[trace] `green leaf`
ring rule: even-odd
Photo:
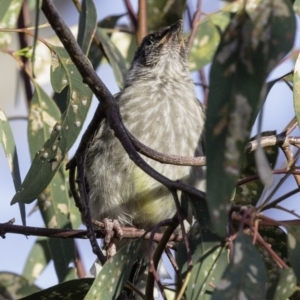
[[[256,206],[257,203],[264,189],[264,186],[261,181],[257,178],[239,186],[236,189],[235,197],[233,201],[233,205],[249,205]],[[243,158],[240,180],[245,179],[258,174],[257,167],[255,161],[255,156],[253,151],[245,154]],[[268,147],[264,147],[263,150],[268,160],[270,168],[274,169],[276,162],[278,154],[278,146],[270,146]],[[261,133],[262,137],[276,134],[275,130]],[[252,138],[251,137],[250,141],[256,140],[256,136]]]
[[[18,299],[37,292],[41,289],[35,285],[32,284],[22,276],[9,272],[0,272],[0,298],[3,299]]]
[[[284,0],[272,1],[262,1],[252,14],[251,18],[243,11],[235,15],[224,33],[213,62],[210,75],[210,90],[208,102],[206,127],[207,165],[207,195],[211,217],[214,218],[213,229],[221,236],[226,236],[227,212],[240,169],[245,146],[255,119],[260,108],[265,98],[266,90],[265,80],[270,72],[293,46],[295,30],[295,17],[289,2]]]
[[[191,300],[204,299],[211,299],[211,294],[214,289],[212,286],[216,286],[228,264],[228,252],[225,248],[220,246],[217,246],[210,249],[204,253],[199,260],[195,262],[193,261],[195,265],[193,267],[190,279],[187,286],[186,293],[186,298]]]
[[[293,84],[294,88],[293,89],[293,94],[294,106],[296,117],[299,125],[300,119],[300,54],[299,54],[296,61],[293,79]]]
[[[189,63],[189,67],[191,71],[202,69],[207,63],[211,62],[220,40],[220,36],[217,29],[213,23],[210,18],[205,18],[200,21],[197,29],[190,52]]]
[[[289,298],[297,289],[297,281],[294,273],[292,269],[288,268],[290,269],[281,269],[278,274],[276,273],[271,277],[270,284],[267,290],[266,299],[279,300],[284,300],[289,299]]]
[[[0,28],[13,28],[15,27],[23,1],[21,0],[1,0],[0,3]],[[11,37],[11,33],[5,32],[0,32],[0,48],[7,48],[7,46],[11,43],[12,39]]]
[[[20,188],[21,184],[20,169],[19,171],[18,157],[15,143],[12,131],[8,121],[4,112],[0,107],[0,143],[2,146],[8,162],[9,167],[12,177],[14,185],[16,192]],[[21,215],[22,223],[25,227],[26,223],[26,218],[25,205],[21,203],[19,205]]]
[[[59,228],[72,229],[70,218],[70,211],[67,181],[64,172],[65,165],[63,164],[59,171],[55,175],[51,183],[38,198],[38,203],[44,222],[48,228]],[[54,262],[55,269],[60,283],[69,279],[76,279],[76,273],[74,268],[70,268],[69,265],[75,263],[75,244],[73,239],[67,239],[49,238],[48,243],[51,256]]]
[[[223,32],[226,28],[230,21],[230,14],[227,12],[222,11],[218,11],[218,12],[211,14],[209,17],[211,21],[217,28]]]
[[[111,258],[107,261],[97,276],[90,290],[84,299],[86,300],[103,299],[117,299],[121,292],[131,273],[133,264],[136,262],[139,252],[140,242],[143,242],[143,240],[139,239],[127,244],[121,249]]]
[[[192,271],[187,287],[186,293],[187,299],[202,299],[205,293],[213,291],[209,285],[210,282],[216,285],[220,277],[228,264],[227,259],[227,251],[222,247],[220,238],[210,230],[211,226],[210,218],[206,202],[194,196],[183,193],[181,202],[184,203],[188,200],[192,207],[194,215],[197,220],[197,222],[193,225],[188,234],[190,250],[192,255],[192,260],[194,265]],[[186,276],[187,268],[187,254],[184,242],[182,240],[178,246],[178,253],[177,257],[179,269],[184,278]]]
[[[91,103],[92,93],[88,86],[82,82],[82,78],[64,48],[51,46],[52,54],[52,65],[51,80],[54,91],[59,92],[64,89],[67,85],[69,86],[67,110],[62,116],[60,121],[54,125],[50,138],[46,141],[44,145],[36,154],[31,167],[21,187],[12,200],[12,204],[17,202],[30,203],[45,189],[55,174],[68,151],[75,141],[81,129]]]
[[[102,45],[102,46],[109,60],[109,62],[113,70],[115,77],[117,83],[121,90],[124,86],[125,80],[127,72],[126,63],[123,57],[117,47],[111,42],[110,38],[106,32],[106,30],[102,28],[97,28],[97,34],[101,41]]]
[[[67,282],[60,284],[54,286],[34,294],[27,296],[29,297],[22,298],[22,300],[34,300],[57,299],[83,299],[90,288],[94,280],[93,278],[83,278],[81,279],[71,280]]]
[[[26,260],[26,264],[25,264],[23,272],[23,276],[31,283],[33,283],[39,276],[43,271],[50,261],[51,260],[51,256],[49,250],[48,243],[48,239],[44,237],[38,237],[31,250]]]
[[[52,129],[59,120],[61,116],[58,108],[54,102],[35,81],[32,81],[34,85],[35,89],[33,96],[30,103],[29,112],[28,133],[28,137],[31,159],[33,160],[36,154],[42,147],[47,139],[49,139]]]
[[[295,274],[297,276],[298,282],[300,279],[300,267],[299,263],[300,255],[300,230],[299,226],[285,226],[288,232],[287,236],[287,240],[288,252],[289,261],[293,269]]]
[[[149,31],[154,31],[163,27],[169,26],[174,23],[181,19],[185,10],[186,6],[186,0],[155,0],[151,1],[147,1],[147,23]]]
[[[46,227],[51,228],[72,228],[70,220],[70,202],[64,164],[63,163],[58,172],[55,174],[53,179],[46,189],[38,196],[38,204]],[[35,91],[30,106],[28,130],[29,141],[31,157],[33,158],[38,150],[50,137],[51,130],[60,118],[60,112],[53,100],[33,81],[35,87]],[[76,277],[74,270],[69,268],[70,263],[75,263],[75,248],[74,241],[70,240],[58,239],[53,238],[48,240],[50,252],[60,283],[68,278],[74,279]],[[38,265],[41,269],[40,261]]]
[[[96,28],[97,22],[97,12],[93,0],[86,0],[82,1],[82,9],[80,13],[79,21],[79,25],[77,41],[81,48],[84,53],[88,53]]]
[[[293,5],[293,8],[295,12],[299,17],[300,13],[300,0],[296,0]]]
[[[255,300],[266,300],[265,295],[267,275],[262,259],[255,247],[252,244],[250,239],[241,232],[239,232],[234,244],[233,260],[226,269],[213,294],[211,300],[218,300],[220,299],[225,300],[244,299]]]

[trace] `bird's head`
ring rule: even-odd
[[[187,54],[188,52],[186,43],[184,39],[182,30],[183,26],[182,19],[170,26],[162,28],[157,31],[146,36],[135,53],[129,74],[129,79],[136,79],[142,76],[148,77],[154,75],[159,76],[163,76],[164,74],[169,77],[173,75],[176,76],[176,73],[188,73],[187,58]]]

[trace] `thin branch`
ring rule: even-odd
[[[88,239],[88,230],[57,229],[51,228],[44,228],[34,227],[28,226],[14,225],[14,220],[4,223],[0,223],[0,235],[4,238],[7,233],[18,234],[22,234],[26,236],[38,236],[56,238]],[[122,239],[134,239],[143,237],[145,240],[149,240],[151,235],[150,232],[145,235],[145,231],[141,229],[137,229],[125,227],[122,227],[123,233]],[[182,238],[181,234],[172,234],[169,239],[170,242],[174,241],[179,242]],[[104,238],[105,234],[104,230],[95,230],[94,233],[97,238]],[[161,233],[156,233],[151,237],[155,242],[159,242],[162,238],[163,234]]]
[[[140,45],[143,39],[147,34],[148,33],[147,28],[147,1],[145,0],[139,0],[138,20],[138,24],[137,39],[138,45]]]
[[[163,295],[164,299],[166,299],[163,291],[163,287],[161,286],[160,285],[160,281],[157,275],[156,271],[158,264],[158,263],[161,258],[163,252],[174,231],[178,225],[178,222],[175,222],[173,217],[173,223],[172,221],[170,225],[170,219],[169,222],[170,226],[168,226],[163,235],[162,238],[155,251],[153,259],[151,254],[153,250],[149,248],[150,260],[150,271],[148,275],[145,294],[146,298],[144,299],[151,299],[153,295],[154,283],[154,278],[158,285]],[[163,222],[158,223],[162,225],[163,225]],[[151,235],[155,233],[151,232]]]
[[[294,155],[290,147],[288,146],[282,146],[281,148],[287,160],[288,164],[287,163],[287,168],[289,169],[293,167],[295,163],[295,160]],[[293,175],[295,180],[298,186],[299,188],[300,186],[300,175],[294,174]]]
[[[288,266],[271,247],[270,245],[266,243],[259,233],[257,233],[257,242],[265,249],[278,265],[280,267],[285,269],[290,267],[288,267]]]
[[[130,0],[124,0],[124,3],[126,7],[129,18],[131,22],[131,23],[134,33],[137,33],[138,27],[138,22],[137,17],[134,11]]]
[[[25,88],[25,92],[27,103],[28,107],[29,105],[33,95],[33,90],[31,84],[30,78],[27,74],[25,70],[25,69],[29,69],[29,61],[28,57],[23,56],[22,55],[21,60],[24,66],[24,68],[22,68],[20,72],[23,79],[24,86]],[[28,6],[26,1],[24,1],[18,18],[18,28],[22,28],[26,27],[29,23],[29,15]],[[22,32],[18,32],[18,35],[21,49],[29,47],[29,45],[28,38],[26,34]]]
[[[196,31],[198,26],[198,22],[200,19],[201,14],[202,0],[198,0],[197,3],[197,8],[195,13],[191,22],[191,31],[188,42],[188,48],[190,49],[192,45],[193,41],[195,37]]]

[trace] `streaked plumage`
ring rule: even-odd
[[[123,122],[129,131],[139,140],[146,145],[160,152],[177,155],[190,156],[202,156],[201,136],[205,119],[203,110],[195,95],[193,83],[187,65],[187,49],[182,34],[182,20],[173,25],[160,30],[146,37],[137,51],[126,79],[126,83],[124,89],[117,97]],[[132,162],[105,120],[100,125],[99,130],[92,143],[87,153],[86,162],[86,175],[89,187],[89,199],[92,218],[100,221],[107,217],[118,220],[122,226],[131,225],[146,229],[162,220],[173,216],[176,210],[173,199],[168,190],[141,170]],[[148,164],[165,176],[174,180],[181,180],[204,191],[204,170],[200,167],[187,167],[163,164],[147,158],[143,157]]]

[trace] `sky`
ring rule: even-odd
[[[27,116],[27,110],[24,100],[24,95],[22,85],[18,76],[15,63],[11,57],[0,52],[0,63],[2,70],[7,70],[4,72],[0,72],[0,82],[1,88],[0,101],[0,105],[8,117]],[[279,82],[271,91],[268,97],[265,108],[265,113],[262,131],[277,129],[279,133],[293,116],[293,103],[292,94],[285,84]],[[21,274],[26,258],[36,238],[11,234],[7,234],[5,239],[0,239],[0,271],[9,271]],[[0,178],[1,207],[0,214],[0,222],[3,223],[15,218],[16,220],[15,224],[21,224],[20,216],[18,205],[10,206],[10,202],[14,194],[14,188],[5,156],[1,148],[0,150],[0,163],[1,167]],[[30,166],[30,162],[29,151],[27,141],[27,123],[24,119],[17,121],[11,121],[11,125],[16,141],[22,180],[24,178]],[[120,14],[126,12],[122,0],[115,0],[113,1],[96,1],[98,14],[98,21],[111,14]],[[55,1],[63,5],[58,9],[69,26],[73,26],[77,21],[77,13],[72,4],[72,1]],[[114,79],[112,71],[109,65],[102,65],[99,69],[98,74],[113,94],[119,91]],[[77,243],[87,271],[92,264],[95,258],[91,251],[89,241],[87,240],[78,240]],[[57,283],[54,269],[51,263],[37,281],[36,284],[44,289]],[[286,63],[272,73],[269,79],[272,79],[291,70],[293,67],[291,63]],[[35,213],[26,219],[29,226],[44,226],[39,213]],[[221,1],[208,1],[203,1],[203,11],[209,12],[217,7]],[[49,73],[41,79],[41,83],[45,89],[51,94],[51,87],[49,83]],[[295,202],[298,196],[297,195],[286,201],[286,205],[291,208],[295,208]],[[294,180],[291,177],[286,184],[286,189],[289,190],[295,188]],[[94,98],[94,103],[90,110],[88,120],[91,118],[98,102]],[[27,212],[30,212],[34,205],[34,202],[26,207]],[[78,141],[70,152],[70,158],[78,145]],[[283,156],[281,155],[278,161],[278,166],[282,165],[283,161]],[[193,74],[194,80],[199,82],[197,74]],[[16,43],[13,43],[10,48],[17,49]],[[257,131],[257,123],[253,129],[253,134]],[[123,17],[120,22],[127,22],[127,18]],[[197,93],[200,100],[202,96],[198,89]],[[293,135],[299,135],[299,129]],[[132,1],[135,8],[137,1]],[[47,29],[42,33],[47,35]],[[44,55],[50,57],[50,52]],[[18,91],[14,90],[17,85]],[[205,72],[208,73],[208,67]],[[284,217],[290,217],[285,214]]]

